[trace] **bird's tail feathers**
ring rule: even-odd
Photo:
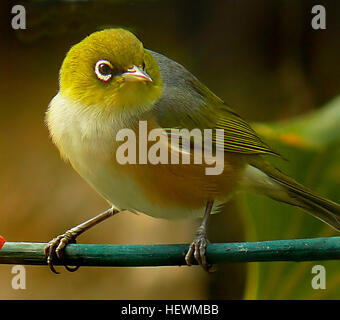
[[[250,163],[246,169],[244,177],[242,181],[242,186],[249,191],[264,194],[276,200],[290,204],[301,208],[339,231],[340,231],[340,205],[330,200],[324,198],[316,194],[307,188],[303,186],[274,167],[267,162],[254,161]]]

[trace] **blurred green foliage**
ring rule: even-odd
[[[276,165],[298,181],[309,187],[313,190],[337,202],[340,200],[339,186],[340,176],[340,96],[318,111],[287,121],[270,124],[259,124],[254,126],[289,161],[275,160]],[[340,261],[316,261],[314,262],[278,262],[249,264],[247,288],[245,294],[246,299],[336,299],[340,297],[340,286],[339,267]],[[245,226],[248,240],[289,239],[338,235],[338,233],[325,224],[296,208],[254,195],[246,195],[244,203],[245,207]],[[316,275],[311,273],[312,267],[318,264],[323,265],[326,269],[326,290],[316,290],[311,287],[311,279]]]

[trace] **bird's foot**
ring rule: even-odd
[[[58,274],[53,265],[53,261],[56,259],[63,263],[64,261],[64,251],[66,246],[71,243],[76,243],[76,238],[85,231],[91,228],[100,222],[120,212],[116,207],[112,206],[111,208],[84,222],[74,227],[50,241],[44,249],[46,258],[47,258],[47,263],[50,268],[52,272]],[[77,270],[80,266],[71,267],[64,264],[65,267],[68,271],[73,272]]]
[[[55,273],[55,274],[59,274],[60,273],[56,271],[54,267],[53,260],[54,262],[56,258],[63,263],[64,259],[64,253],[66,246],[70,243],[76,243],[76,238],[78,234],[75,230],[71,229],[60,235],[50,241],[44,249],[45,255],[47,259],[47,263],[51,271]],[[68,271],[73,272],[75,271],[80,267],[78,266],[71,267],[64,264],[64,266]]]
[[[209,265],[206,259],[206,247],[208,243],[206,236],[205,230],[198,229],[198,231],[194,240],[191,244],[187,253],[185,257],[185,260],[188,266],[192,265],[191,261],[192,257],[193,256],[201,267],[206,271],[209,272],[214,272],[215,270],[214,266],[210,264]]]

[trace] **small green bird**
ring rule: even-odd
[[[69,243],[74,242],[77,236],[94,225],[123,210],[141,212],[154,217],[167,219],[204,217],[185,259],[190,266],[194,257],[205,270],[211,270],[205,254],[207,242],[206,231],[209,215],[217,212],[219,207],[238,191],[248,191],[264,194],[276,200],[300,207],[340,231],[340,205],[315,194],[272,166],[263,155],[278,155],[259,138],[250,125],[181,65],[160,54],[144,48],[142,43],[130,32],[122,29],[109,29],[93,33],[70,49],[62,65],[60,73],[60,90],[50,103],[46,115],[46,120],[52,139],[62,155],[87,182],[111,204],[111,208],[50,241],[45,250],[48,264],[54,273],[53,262],[56,257],[62,261],[64,248]],[[173,145],[169,140],[175,136],[174,130],[212,130],[211,141],[216,150],[222,150],[223,168],[219,174],[207,174],[205,169],[212,166],[206,161],[185,163],[177,161],[166,163],[162,162],[122,163],[117,155],[123,141],[116,138],[124,130],[134,134],[132,141],[139,141],[133,159],[141,158],[153,144],[151,140],[143,141],[154,129],[163,129],[169,139],[159,144],[166,148],[167,159],[180,149],[181,160],[187,153],[192,161],[197,149],[191,136],[187,139],[182,137],[181,143]],[[140,123],[147,123],[147,134],[141,134]],[[189,149],[180,148],[189,141]],[[66,266],[71,272],[76,269]]]

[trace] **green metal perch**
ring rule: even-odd
[[[329,237],[325,238],[321,238],[286,240],[280,240],[256,242],[218,243],[209,244],[207,248],[207,258],[210,263],[243,262],[278,261],[300,261],[333,260],[340,259],[340,237]],[[167,244],[145,245],[128,245],[70,244],[66,247],[65,254],[65,263],[69,265],[92,266],[128,267],[145,266],[174,266],[185,265],[184,257],[188,248],[188,244]],[[0,264],[42,265],[46,265],[46,259],[44,255],[44,248],[47,243],[7,242],[0,251]],[[60,265],[57,260],[54,265]]]

